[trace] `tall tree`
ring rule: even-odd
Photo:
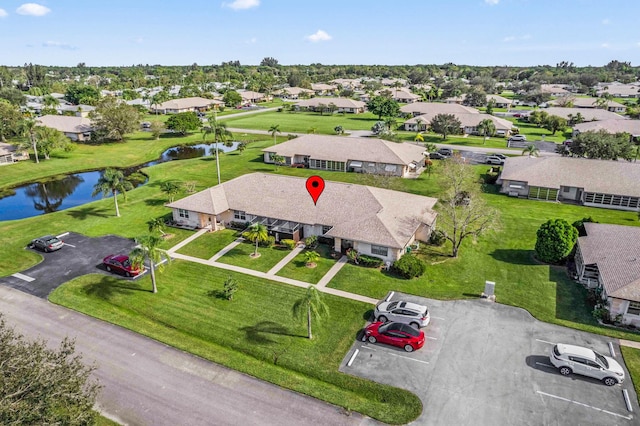
[[[628,134],[624,133],[614,134],[609,133],[605,130],[591,131],[583,132],[574,137],[570,146],[571,155],[577,157],[583,157],[595,159],[614,160],[621,158],[630,161],[634,158],[633,149],[633,145]]]
[[[499,211],[488,206],[480,194],[475,173],[471,167],[459,156],[455,156],[449,159],[444,160],[439,168],[439,172],[444,184],[444,194],[439,198],[438,219],[439,229],[452,246],[452,257],[457,257],[463,241],[469,237],[477,238],[497,227]]]
[[[231,141],[233,137],[232,133],[228,129],[226,123],[217,120],[215,114],[209,118],[209,122],[210,126],[207,126],[202,129],[203,133],[203,141],[205,141],[208,134],[213,134],[215,146],[215,155],[218,184],[221,183],[219,159],[219,154],[218,143],[222,143],[226,146],[230,146],[232,143]]]
[[[258,256],[258,246],[260,242],[264,242],[268,241],[268,230],[266,226],[262,224],[258,223],[254,223],[248,227],[246,231],[242,233],[242,236],[250,241],[255,242],[255,249],[253,254],[254,258]]]
[[[102,174],[95,185],[92,194],[94,196],[101,193],[105,196],[112,195],[115,203],[116,216],[120,217],[118,202],[117,198],[118,192],[122,193],[124,199],[126,202],[126,191],[133,189],[133,185],[130,181],[126,180],[121,170],[111,168],[107,168]]]
[[[37,424],[80,425],[95,424],[96,413],[93,409],[100,386],[91,376],[96,367],[85,365],[80,355],[75,352],[75,343],[67,338],[63,339],[58,348],[49,348],[44,340],[30,341],[8,326],[0,313],[0,381],[0,423],[7,425],[33,425]]]
[[[539,150],[535,144],[531,143],[530,143],[523,149],[522,154],[522,155],[526,154],[530,157],[537,157],[539,154]]]
[[[224,101],[226,106],[229,107],[235,107],[241,104],[242,102],[242,97],[237,91],[233,90],[228,90],[224,93],[223,97],[223,101]]]
[[[558,130],[563,131],[565,130],[568,124],[566,119],[562,117],[554,115],[549,115],[543,124],[544,128],[552,132],[553,136]]]
[[[20,124],[23,119],[23,117],[18,107],[4,100],[0,100],[0,141],[5,142],[7,138],[17,134],[20,132]]]
[[[37,130],[38,124],[34,119],[28,118],[21,121],[20,125],[20,129],[19,133],[24,136],[28,138],[28,142],[31,146],[34,152],[36,163],[39,163],[38,147],[38,143]]]
[[[477,129],[477,130],[482,136],[483,134],[483,145],[486,144],[486,139],[487,141],[488,136],[492,136],[494,135],[496,130],[495,125],[492,120],[488,119],[484,119],[478,124]]]
[[[378,116],[378,119],[381,120],[383,116],[388,117],[395,117],[400,113],[399,104],[394,100],[388,97],[382,96],[375,96],[366,104],[369,111]]]
[[[95,87],[87,85],[75,84],[68,87],[65,95],[65,99],[75,105],[84,104],[91,105],[95,105],[100,98],[100,94],[99,90]]]
[[[307,323],[308,339],[312,339],[312,318],[319,320],[329,315],[329,310],[315,286],[310,285],[307,290],[304,296],[296,301],[292,307],[292,311],[294,318],[299,319],[306,317]]]
[[[155,274],[156,267],[161,271],[163,267],[163,261],[170,262],[171,258],[167,255],[165,251],[159,248],[163,240],[161,238],[154,235],[143,235],[135,239],[138,245],[129,255],[131,260],[132,264],[140,268],[144,267],[145,262],[149,262],[149,267],[152,284],[152,292],[157,293],[156,275]]]
[[[24,94],[19,90],[15,88],[9,87],[5,87],[0,90],[0,99],[3,99],[17,106],[21,106],[26,104],[26,98]]]
[[[135,107],[119,101],[112,96],[108,96],[99,101],[95,110],[89,114],[93,120],[93,125],[99,134],[116,141],[121,141],[126,134],[132,133],[138,130],[142,116],[141,112]]]
[[[445,140],[448,134],[454,134],[459,132],[462,126],[460,120],[453,114],[436,114],[430,122],[430,126],[433,132],[443,135],[443,140]]]
[[[172,114],[166,122],[167,129],[173,130],[185,135],[190,131],[194,131],[200,128],[202,123],[195,112],[181,112],[183,113]]]
[[[279,124],[275,124],[271,126],[268,131],[270,132],[273,137],[274,141],[274,147],[276,144],[276,134],[280,134],[281,133]]]
[[[42,126],[35,126],[35,136],[37,140],[37,150],[44,155],[45,159],[50,159],[50,154],[55,150],[61,149],[67,151],[71,150],[73,146],[69,138],[65,136],[62,132],[56,129]]]

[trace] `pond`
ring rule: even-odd
[[[67,175],[59,179],[49,181],[26,184],[11,189],[16,193],[0,199],[0,221],[21,219],[54,212],[82,205],[103,198],[101,194],[92,197],[94,187],[104,170],[102,170]],[[162,153],[159,159],[122,171],[128,176],[144,167],[148,167],[168,161],[189,159],[210,156],[215,154],[215,144],[198,144],[200,145],[180,146],[171,148]],[[223,152],[229,152],[237,149],[239,142],[234,142],[230,147],[219,144],[218,149]],[[139,182],[143,184],[147,182]]]

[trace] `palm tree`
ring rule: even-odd
[[[208,134],[213,134],[214,136],[215,150],[216,166],[218,182],[218,186],[221,183],[220,172],[219,156],[218,147],[218,141],[223,142],[224,146],[229,146],[231,144],[230,141],[233,136],[231,132],[227,129],[226,123],[218,122],[216,118],[215,109],[214,110],[214,116],[209,118],[210,126],[202,128],[203,136],[203,141],[205,141]]]
[[[267,227],[265,225],[258,223],[254,223],[248,227],[246,231],[242,235],[243,237],[255,243],[255,250],[252,256],[257,258],[258,254],[258,243],[268,241],[269,236]]]
[[[537,157],[539,153],[539,149],[534,144],[529,144],[522,152],[522,154],[523,156],[526,152],[530,158],[532,155],[533,157]]]
[[[125,201],[126,201],[126,191],[133,189],[132,183],[124,178],[123,172],[112,168],[107,168],[100,177],[95,185],[92,194],[94,196],[100,193],[106,196],[112,194],[113,195],[117,217],[121,217],[120,216],[117,198],[118,192],[121,192]]]
[[[37,144],[38,144],[37,133],[37,129],[38,123],[34,120],[30,118],[25,118],[20,124],[19,132],[22,135],[29,138],[29,141],[34,152],[35,156],[36,163],[39,163],[38,149]]]
[[[166,181],[168,182],[164,182],[160,185],[161,191],[168,195],[169,199],[169,202],[173,202],[176,195],[179,194],[182,188],[181,184],[175,181]]]
[[[307,321],[308,338],[312,340],[312,331],[311,324],[312,316],[319,320],[329,314],[329,311],[327,306],[322,299],[317,289],[311,284],[307,289],[307,291],[304,296],[295,302],[293,306],[292,311],[294,318],[301,319],[306,315]]]
[[[277,134],[281,133],[279,124],[277,124],[271,126],[268,131],[270,132],[274,139],[274,145],[276,145],[276,134]]]
[[[157,294],[157,289],[155,273],[155,267],[164,260],[170,262],[171,258],[162,250],[159,247],[162,242],[162,238],[152,235],[146,235],[135,238],[138,245],[129,255],[132,264],[140,268],[144,266],[144,262],[148,260],[150,265],[150,269],[152,284],[152,292]],[[162,265],[160,265],[159,270],[162,270]]]
[[[486,144],[487,137],[494,134],[496,130],[495,125],[492,120],[488,119],[484,119],[478,124],[477,129],[477,131],[481,133],[483,136],[483,145]]]
[[[158,217],[152,219],[147,222],[149,232],[153,232],[156,231],[160,232],[164,237],[166,234],[164,231],[165,223],[164,219],[162,217]]]
[[[309,250],[304,253],[305,260],[306,266],[312,268],[316,266],[316,262],[320,259],[320,254],[317,252],[313,250]]]

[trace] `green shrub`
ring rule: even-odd
[[[578,230],[564,219],[551,219],[540,226],[537,232],[537,238],[535,246],[535,252],[538,259],[544,262],[551,263],[558,263],[565,259],[571,253],[578,238]]]
[[[408,279],[419,277],[423,275],[426,271],[427,266],[425,262],[414,256],[409,254],[405,254],[404,256],[394,262],[392,266],[392,271],[401,276]]]
[[[291,239],[283,239],[279,241],[281,242],[280,243],[287,248],[287,249],[292,250],[294,249],[296,245],[296,241],[295,241]]]
[[[249,222],[232,221],[228,223],[227,227],[238,230],[244,230],[249,226]]]
[[[348,258],[348,260],[354,264],[359,264],[359,255],[358,251],[352,248],[351,248],[347,250],[346,254]]]
[[[576,228],[578,231],[579,236],[587,236],[586,231],[584,225],[585,222],[599,223],[592,218],[593,217],[586,217],[582,219],[574,222],[573,222],[572,226]]]
[[[305,246],[310,249],[314,249],[317,247],[318,243],[318,237],[315,235],[311,235],[305,239]]]
[[[267,240],[265,241],[261,241],[257,244],[261,247],[270,247],[274,245],[275,243],[275,236],[268,236]]]
[[[222,297],[226,299],[227,300],[232,300],[234,294],[238,289],[238,284],[237,280],[236,280],[230,276],[228,276],[228,277],[224,282],[223,286]]]
[[[358,257],[358,264],[364,267],[372,268],[376,268],[381,267],[384,261],[382,258],[360,254]]]
[[[436,230],[430,234],[429,244],[436,246],[441,246],[446,242],[446,238],[443,232],[439,230]]]

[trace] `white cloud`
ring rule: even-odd
[[[56,41],[46,41],[42,43],[43,48],[44,47],[50,47],[59,48],[65,50],[76,50],[77,48],[78,47],[69,44]]]
[[[332,38],[329,34],[322,30],[318,30],[317,32],[311,35],[305,37],[305,40],[306,39],[312,42],[327,41],[332,39]]]
[[[22,15],[39,16],[43,16],[47,14],[52,11],[50,9],[42,5],[34,3],[25,3],[18,7],[16,11],[18,14]]]
[[[602,22],[603,25],[609,25],[611,23],[610,19],[606,18],[607,19],[603,19]]]
[[[236,10],[240,10],[249,9],[254,7],[258,7],[260,4],[260,0],[235,0],[231,3],[223,3],[223,6],[226,7]]]
[[[0,9],[0,18],[3,17],[9,16],[8,15],[8,14],[5,9]]]
[[[496,5],[498,4],[500,0],[484,0],[485,3],[489,5]]]
[[[256,37],[252,37],[251,39],[245,41],[246,44],[255,44],[257,42],[257,38]]]

